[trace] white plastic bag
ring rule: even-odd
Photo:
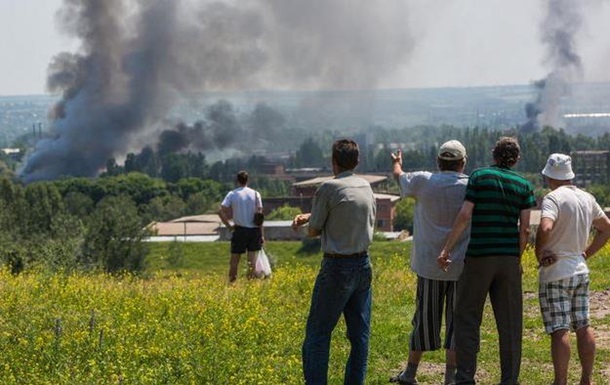
[[[256,277],[263,278],[267,278],[271,276],[272,272],[269,260],[267,255],[262,247],[258,253],[255,266],[255,273]]]

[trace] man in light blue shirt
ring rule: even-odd
[[[463,234],[452,255],[452,261],[444,271],[437,263],[437,257],[463,203],[468,177],[463,173],[467,156],[465,147],[458,140],[449,140],[438,149],[437,164],[440,172],[436,173],[421,171],[406,173],[402,171],[402,153],[392,154],[393,174],[399,183],[402,197],[411,197],[415,199],[413,246],[411,256],[411,268],[417,275],[416,309],[412,322],[413,328],[410,338],[408,361],[406,368],[399,374],[389,380],[401,384],[417,384],[416,373],[424,351],[438,350],[441,346],[441,326],[444,311],[446,325],[445,330],[446,367],[444,384],[454,383],[456,368],[456,359],[453,334],[453,315],[458,277],[462,273],[464,256],[468,245],[468,231]]]

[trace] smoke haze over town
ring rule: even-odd
[[[226,148],[238,138],[256,137],[248,127],[230,123],[235,119],[231,104],[217,103],[206,110],[204,121],[171,123],[173,134],[168,133],[168,115],[188,97],[204,93],[270,89],[315,91],[299,102],[309,110],[335,103],[353,116],[354,122],[365,124],[375,111],[375,89],[417,86],[489,85],[516,82],[533,84],[534,98],[523,110],[524,130],[560,122],[559,100],[569,95],[572,83],[610,80],[601,63],[608,58],[607,30],[600,28],[599,15],[609,11],[605,1],[544,0],[519,9],[504,9],[507,5],[498,1],[437,2],[433,4],[396,0],[384,2],[382,6],[364,1],[351,2],[349,7],[341,0],[295,3],[278,0],[236,1],[112,1],[98,2],[68,0],[54,3],[56,27],[70,40],[68,52],[55,52],[47,66],[46,90],[59,98],[50,114],[52,135],[40,141],[29,157],[21,174],[25,180],[51,179],[63,175],[94,176],[109,158],[123,155],[131,149],[150,145],[177,144],[196,134],[196,139],[187,142],[201,149]],[[350,91],[349,101],[315,95],[320,90]],[[272,115],[268,107],[260,105],[256,108]],[[455,34],[459,24],[462,34]]]

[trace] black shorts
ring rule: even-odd
[[[257,251],[261,250],[262,246],[262,242],[261,229],[257,227],[258,228],[251,228],[236,226],[231,239],[231,254],[242,254],[248,251]]]

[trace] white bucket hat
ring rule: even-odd
[[[558,153],[555,153],[550,155],[544,168],[542,171],[542,174],[550,178],[563,181],[572,179],[576,176],[572,170],[571,162],[572,163],[571,157],[567,155]]]

